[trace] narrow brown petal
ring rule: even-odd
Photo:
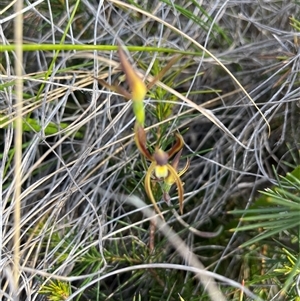
[[[151,187],[151,176],[155,168],[156,164],[155,162],[152,162],[148,169],[145,177],[145,181],[144,183],[146,192],[149,198],[153,205],[155,210],[160,216],[164,221],[164,218],[154,198]]]
[[[184,193],[183,184],[177,173],[170,164],[168,164],[168,168],[176,184],[178,191],[180,213],[183,214],[183,207]]]
[[[183,148],[184,142],[182,137],[179,133],[175,133],[176,138],[176,142],[172,148],[168,151],[168,155],[170,159],[174,154],[178,152]]]
[[[95,78],[101,85],[111,90],[112,91],[116,92],[120,94],[126,98],[127,100],[131,99],[131,95],[128,91],[121,87],[116,85],[109,85],[108,83],[101,79]]]
[[[136,123],[134,128],[135,136],[135,142],[138,148],[142,155],[150,161],[154,161],[154,159],[148,150],[146,144],[146,134],[143,127],[138,123]]]
[[[188,159],[184,168],[181,170],[180,171],[178,174],[179,177],[181,177],[188,169],[190,165],[190,160]]]
[[[177,172],[178,170],[178,166],[180,158],[182,153],[182,149],[179,150],[179,151],[175,156],[172,161],[172,164],[171,164],[175,171]]]

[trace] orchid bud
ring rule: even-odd
[[[120,46],[118,49],[118,51],[121,65],[122,69],[126,76],[126,80],[130,88],[133,104],[133,110],[136,117],[137,122],[141,125],[143,126],[144,125],[145,117],[145,111],[143,103],[143,101],[147,92],[147,88],[143,81],[142,80],[136,73],[128,61],[124,52]]]

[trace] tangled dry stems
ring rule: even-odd
[[[49,78],[44,77],[54,53],[37,51],[24,53],[24,87],[23,116],[31,116],[40,122],[41,130],[30,130],[23,135],[21,215],[21,266],[38,271],[50,271],[55,275],[68,276],[75,262],[95,246],[103,256],[102,274],[109,270],[103,252],[117,237],[118,233],[145,243],[148,239],[148,234],[141,234],[146,221],[136,221],[137,209],[127,206],[123,198],[118,199],[111,196],[125,193],[145,197],[142,187],[134,170],[138,164],[138,154],[134,146],[131,131],[134,121],[129,103],[114,93],[98,86],[94,77],[108,78],[111,82],[116,79],[118,60],[115,52],[98,53],[60,52]],[[298,111],[299,89],[296,84],[299,62],[295,33],[291,30],[289,16],[300,12],[296,3],[276,2],[204,1],[203,6],[208,15],[202,14],[199,6],[189,7],[191,14],[199,18],[200,23],[186,17],[171,3],[156,1],[147,4],[147,9],[157,18],[172,25],[209,49],[214,49],[214,55],[231,70],[256,103],[272,127],[272,136],[268,137],[266,125],[258,112],[222,69],[209,56],[195,57],[181,75],[186,81],[178,87],[194,102],[210,109],[248,149],[235,143],[204,117],[190,108],[185,102],[176,101],[175,115],[169,120],[172,130],[190,128],[184,135],[186,153],[191,159],[191,166],[185,177],[185,212],[182,218],[195,228],[201,229],[217,218],[223,217],[227,207],[234,208],[236,200],[248,207],[258,188],[275,182],[271,164],[275,162],[278,170],[287,170],[283,160],[288,160],[287,144],[294,148],[299,123],[293,113]],[[66,36],[66,43],[79,44],[116,44],[116,36],[127,45],[149,45],[188,50],[194,47],[192,43],[149,16],[136,13],[134,7],[130,10],[123,9],[114,1],[81,1],[76,18]],[[1,116],[10,116],[2,125],[2,162],[1,167],[2,215],[1,269],[9,285],[12,257],[14,194],[14,169],[10,151],[13,147],[13,123],[15,112],[13,86],[8,85],[1,93]],[[32,43],[58,42],[74,7],[74,1],[66,1],[62,11],[59,1],[41,1],[37,3],[26,2],[24,16],[24,41]],[[43,281],[36,281],[35,274],[22,271],[18,292],[27,300],[38,300],[38,290]],[[0,28],[0,37],[3,44],[11,43],[14,15],[11,8],[4,12]],[[2,52],[0,81],[3,86],[16,78],[12,67],[14,56]],[[219,249],[219,255],[214,260],[214,272],[226,256],[240,244],[241,238],[234,233]],[[134,53],[133,58],[148,67],[144,74],[149,73],[156,59],[163,62],[166,58],[158,54]],[[68,127],[51,135],[44,132],[51,122],[57,124],[68,123]],[[230,44],[215,37],[214,23],[218,25],[231,40]],[[186,240],[193,248],[194,233],[187,231]],[[167,223],[171,226],[176,224],[176,217],[170,216]],[[156,104],[150,99],[145,100],[150,109]],[[65,250],[57,259],[55,252],[61,248]],[[82,139],[76,139],[75,133],[84,132]],[[140,237],[134,232],[132,224],[139,228]],[[207,94],[191,93],[200,90],[209,90]],[[54,239],[58,243],[55,249],[51,243]],[[3,1],[0,10],[10,3]],[[228,269],[224,276],[232,277]],[[223,92],[213,93],[217,88]],[[229,266],[236,262],[233,258]],[[119,228],[120,220],[124,226]]]

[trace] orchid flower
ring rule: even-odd
[[[146,146],[146,134],[143,127],[136,124],[135,129],[135,141],[138,148],[142,155],[151,162],[146,174],[144,183],[146,192],[154,207],[157,212],[161,217],[163,219],[162,213],[161,212],[155,201],[151,187],[151,179],[154,175],[154,178],[162,183],[163,191],[165,197],[169,196],[169,191],[172,185],[175,183],[177,187],[178,191],[180,209],[181,215],[183,212],[183,194],[184,196],[183,183],[179,177],[185,173],[189,166],[189,161],[186,165],[183,170],[178,173],[177,168],[183,146],[184,145],[182,136],[177,133],[175,134],[176,138],[176,143],[169,151],[165,151],[160,148],[156,148],[152,156]],[[170,165],[169,159],[177,153],[172,163]]]
[[[133,110],[136,117],[136,118],[137,123],[144,127],[145,116],[145,112],[144,108],[143,101],[147,92],[147,88],[143,81],[141,79],[136,73],[128,61],[124,52],[122,48],[118,47],[118,52],[122,69],[126,76],[126,79],[131,90],[132,99],[133,105]]]
[[[183,196],[184,192],[183,188],[183,184],[180,178],[186,171],[189,166],[189,160],[183,169],[178,172],[178,165],[184,143],[181,135],[176,133],[176,143],[169,151],[165,151],[160,148],[156,147],[154,154],[150,154],[146,146],[146,134],[144,130],[145,116],[145,111],[143,101],[147,92],[147,89],[150,89],[170,68],[180,57],[180,56],[173,57],[169,63],[154,78],[148,85],[148,88],[135,71],[128,61],[126,56],[121,46],[119,46],[118,51],[121,67],[126,76],[126,80],[132,93],[119,86],[115,85],[110,85],[100,79],[97,80],[104,86],[114,91],[119,93],[128,99],[132,99],[133,105],[133,109],[136,119],[134,130],[135,136],[135,142],[142,155],[151,162],[145,177],[145,190],[155,209],[162,219],[164,219],[162,214],[155,201],[151,187],[151,180],[153,178],[161,183],[164,199],[168,204],[170,199],[169,192],[173,184],[176,184],[179,198],[180,212],[183,213]],[[176,154],[171,164],[168,161]]]

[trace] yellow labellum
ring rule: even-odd
[[[165,178],[167,177],[169,172],[168,171],[167,165],[161,165],[163,166],[157,165],[155,167],[154,173],[155,175],[158,179]]]

